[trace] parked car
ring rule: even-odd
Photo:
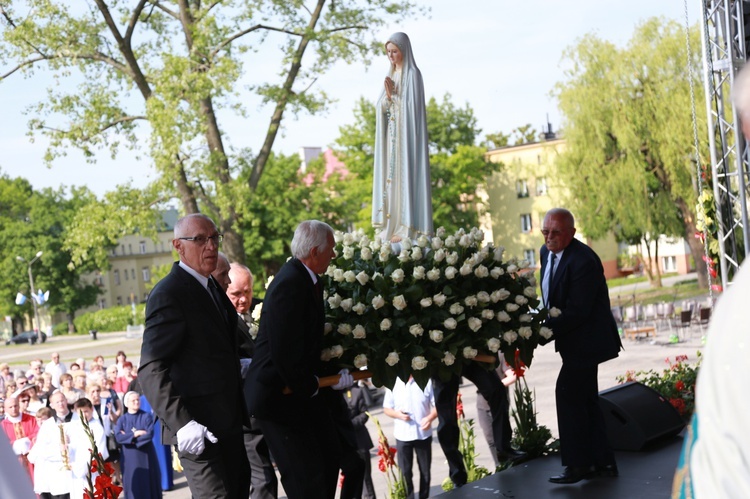
[[[21,343],[35,344],[37,341],[37,331],[24,331],[15,336],[11,337],[10,339],[6,340],[6,345],[12,344],[23,344]],[[45,342],[47,337],[44,332],[40,332],[41,343]]]

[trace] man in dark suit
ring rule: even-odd
[[[248,267],[237,263],[229,264],[228,278],[230,282],[226,290],[227,295],[235,308],[238,317],[237,328],[241,362],[243,366],[243,381],[247,382],[245,366],[249,367],[254,354],[255,340],[251,334],[247,321],[251,305],[253,301],[253,276]],[[267,444],[258,424],[251,418],[249,423],[244,429],[244,442],[251,471],[251,498],[256,499],[276,499],[278,492],[277,479]]]
[[[617,357],[622,345],[610,307],[609,294],[601,261],[592,249],[574,238],[576,230],[573,216],[567,209],[555,208],[546,213],[542,230],[546,243],[540,250],[542,274],[542,295],[546,308],[552,311],[545,325],[552,329],[555,348],[561,355],[563,363],[556,383],[556,401],[562,463],[565,468],[562,474],[549,478],[552,483],[566,484],[597,476],[616,477],[618,473],[613,452],[607,440],[605,424],[598,400],[598,364]]]
[[[193,214],[182,218],[175,224],[173,245],[180,258],[169,274],[156,285],[149,296],[146,308],[146,325],[143,338],[139,378],[143,392],[162,424],[162,442],[176,445],[193,498],[246,498],[249,487],[249,467],[243,443],[242,428],[247,419],[243,403],[236,330],[237,316],[231,303],[211,276],[217,265],[218,248],[221,238],[213,221],[205,215]]]
[[[364,482],[362,499],[375,499],[375,494],[374,487],[371,476],[370,450],[374,445],[369,432],[365,424],[369,417],[368,412],[368,407],[366,403],[364,394],[367,388],[355,385],[346,391],[344,396],[355,433],[357,454],[364,464]],[[350,480],[350,476],[344,475],[344,483]]]
[[[318,389],[318,381],[324,324],[323,290],[319,275],[324,273],[334,255],[335,244],[332,229],[325,223],[313,220],[303,222],[296,228],[291,247],[293,257],[278,272],[266,293],[254,354],[245,385],[245,394],[249,413],[256,418],[278,467],[285,492],[290,499],[334,498],[342,450],[338,431],[328,404],[330,400],[325,388]],[[346,388],[352,384],[351,376],[345,370],[337,388]],[[339,395],[340,404],[346,404]]]

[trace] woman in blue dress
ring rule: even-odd
[[[124,403],[128,411],[118,419],[115,431],[115,438],[121,446],[121,461],[123,480],[123,485],[126,499],[160,499],[162,495],[159,465],[152,439],[154,430],[154,421],[152,415],[141,410],[139,394],[131,390],[124,396]]]

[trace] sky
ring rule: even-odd
[[[538,0],[530,3],[513,0],[416,0],[431,7],[430,16],[411,19],[379,30],[379,38],[385,41],[392,32],[403,31],[410,37],[416,62],[422,73],[427,98],[434,97],[440,102],[446,93],[451,93],[451,102],[458,107],[471,106],[483,133],[510,132],[516,127],[529,123],[539,130],[549,121],[555,131],[563,121],[551,92],[557,82],[563,81],[562,52],[590,33],[624,47],[638,24],[651,17],[660,16],[685,24],[685,0]],[[47,87],[56,83],[40,73],[33,81],[13,76],[0,83],[0,101],[2,112],[0,123],[0,172],[11,177],[26,177],[35,188],[86,185],[99,196],[127,181],[140,188],[156,178],[147,156],[125,153],[112,160],[106,151],[99,154],[95,166],[85,163],[80,153],[71,149],[66,156],[55,161],[52,168],[45,167],[42,161],[45,148],[43,137],[32,143],[26,133],[29,116],[23,111],[44,97]],[[281,136],[277,137],[273,150],[287,154],[297,153],[301,147],[331,147],[339,135],[339,127],[353,123],[353,106],[362,97],[374,102],[379,94],[389,64],[384,53],[369,66],[338,64],[315,82],[337,100],[324,115],[285,115]],[[252,101],[246,103],[251,116],[242,119],[225,112],[219,116],[231,146],[260,150],[273,108]],[[252,63],[245,67],[257,74],[274,75],[278,68],[274,50],[266,50],[253,55]],[[701,1],[686,0],[690,25],[699,22]],[[247,83],[254,76],[248,73],[242,80]]]

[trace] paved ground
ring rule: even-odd
[[[28,366],[28,359],[39,358],[48,361],[53,350],[60,353],[62,361],[68,364],[81,356],[89,361],[97,354],[103,355],[107,364],[112,363],[118,350],[124,350],[132,362],[137,363],[140,349],[140,338],[128,338],[125,333],[99,333],[99,339],[95,341],[86,336],[57,336],[49,338],[46,343],[39,345],[13,345],[0,347],[0,362],[8,362],[12,368]],[[630,370],[643,370],[654,369],[660,371],[667,366],[665,359],[674,360],[675,355],[688,355],[690,363],[696,360],[696,352],[702,348],[701,332],[697,329],[678,344],[668,344],[669,329],[662,329],[654,339],[624,340],[624,350],[618,358],[600,366],[599,376],[600,390],[616,385],[616,377]],[[554,384],[560,365],[560,360],[552,344],[539,349],[527,374],[527,382],[535,391],[539,423],[548,426],[556,437],[557,430],[554,396]],[[432,481],[431,496],[441,493],[440,484],[448,474],[447,467],[436,438],[433,443]],[[470,383],[461,388],[467,418],[475,418],[475,413],[476,390]],[[177,476],[175,489],[164,494],[165,499],[188,499],[190,495],[184,477]],[[491,469],[493,465],[486,443],[480,434],[477,440],[478,463]],[[385,478],[377,469],[377,460],[373,457],[373,480],[379,497],[385,497]],[[380,420],[387,436],[392,437],[391,419],[383,415],[381,409],[374,408],[372,414]],[[374,424],[367,424],[376,442]]]

